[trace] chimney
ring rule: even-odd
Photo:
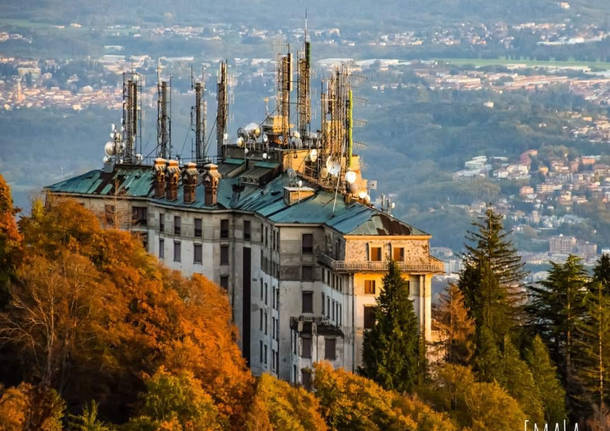
[[[155,159],[153,168],[154,170],[154,197],[158,199],[163,198],[165,194],[166,168],[166,160],[160,158]]]
[[[193,203],[195,200],[195,192],[197,184],[198,176],[198,171],[196,167],[196,163],[190,162],[186,164],[186,165],[182,175],[183,193],[184,203]]]
[[[205,166],[205,172],[203,178],[204,191],[205,205],[208,206],[217,205],[217,189],[222,175],[218,172],[217,165],[211,163],[206,165]]]
[[[177,200],[178,188],[179,181],[180,177],[180,170],[179,165],[177,160],[169,160],[167,168],[166,189],[166,196],[167,200],[173,201]]]

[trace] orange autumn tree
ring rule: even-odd
[[[78,405],[92,398],[99,400],[101,412],[108,418],[121,422],[130,416],[137,393],[144,389],[143,375],[152,375],[162,365],[171,373],[191,372],[214,401],[220,416],[236,430],[244,423],[248,405],[254,392],[253,380],[235,342],[237,332],[231,323],[228,299],[218,286],[198,275],[188,280],[162,266],[144,250],[139,241],[126,232],[115,230],[104,230],[94,215],[75,202],[70,200],[55,202],[43,211],[36,212],[20,221],[25,253],[18,281],[11,290],[10,304],[0,319],[0,331],[3,341],[19,351],[24,379],[45,382],[58,389],[70,405]],[[54,321],[53,327],[40,333],[38,325],[23,325],[35,308],[39,314],[39,320]]]
[[[15,220],[16,209],[14,209],[10,189],[1,174],[0,177],[0,310],[6,303],[8,294],[7,291],[8,283],[18,263],[19,259],[22,237],[18,230]]]

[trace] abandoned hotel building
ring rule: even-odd
[[[238,129],[236,141],[227,142],[228,96],[227,63],[220,62],[217,85],[216,156],[208,157],[205,140],[204,81],[194,83],[195,157],[190,161],[172,159],[167,95],[168,81],[158,82],[158,136],[155,160],[146,160],[137,153],[140,137],[139,75],[125,74],[123,126],[113,131],[111,140],[106,145],[104,167],[46,187],[47,199],[75,198],[107,223],[139,233],[148,251],[169,267],[188,275],[199,272],[226,289],[239,335],[238,343],[254,375],[267,372],[294,383],[309,384],[311,365],[320,359],[352,371],[361,363],[363,334],[374,321],[374,309],[389,259],[396,260],[407,281],[422,335],[431,338],[431,276],[443,272],[443,263],[429,255],[429,235],[391,216],[387,208],[377,209],[370,204],[369,187],[361,175],[360,158],[352,152],[352,95],[348,68],[340,65],[322,85],[320,109],[320,130],[311,132],[309,41],[294,60],[291,54],[277,55],[277,107],[259,124],[253,123]],[[296,69],[296,126],[290,124],[293,62]]]

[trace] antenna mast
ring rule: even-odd
[[[298,61],[298,84],[297,95],[298,117],[298,126],[301,137],[303,139],[309,130],[311,120],[310,79],[310,43],[307,39],[307,16],[306,14],[305,23],[305,30],[304,51],[303,55]]]
[[[207,155],[205,144],[205,136],[206,130],[205,126],[206,118],[205,91],[205,79],[203,69],[202,71],[201,81],[195,83],[194,87],[195,91],[195,155],[197,166],[203,165],[203,164]]]
[[[140,113],[138,95],[138,74],[131,72],[129,75],[123,74],[123,105],[122,126],[124,130],[124,139],[125,147],[123,157],[123,162],[127,164],[132,164],[136,161],[135,153],[139,139],[138,128],[140,117]]]
[[[171,158],[171,119],[168,108],[169,104],[168,93],[168,87],[171,94],[171,88],[166,80],[161,80],[159,76],[158,80],[157,89],[158,96],[157,99],[157,140],[158,156],[164,159]]]
[[[223,157],[223,146],[225,142],[228,116],[228,88],[227,65],[227,60],[220,62],[217,83],[217,115],[216,119],[217,137],[217,157],[222,160]]]

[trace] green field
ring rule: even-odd
[[[437,58],[436,61],[440,61],[461,66],[468,65],[472,65],[476,67],[495,66],[524,65],[528,67],[589,67],[592,69],[610,69],[610,62],[606,62],[596,61],[592,62],[580,61],[566,61],[519,59],[519,60],[503,58],[490,59],[476,58]]]

